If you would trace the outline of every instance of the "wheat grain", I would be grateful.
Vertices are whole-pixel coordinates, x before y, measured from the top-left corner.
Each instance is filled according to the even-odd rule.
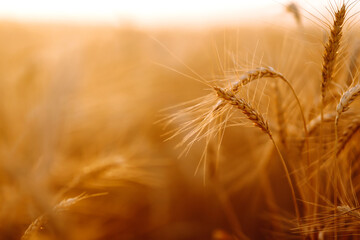
[[[335,121],[337,125],[337,123],[342,113],[348,110],[350,106],[350,105],[360,94],[360,84],[358,84],[353,87],[349,88],[342,96],[336,108],[337,114]]]
[[[263,116],[252,107],[250,103],[246,102],[245,100],[241,98],[237,98],[233,92],[222,88],[216,87],[214,87],[219,97],[227,101],[232,105],[241,110],[248,118],[250,120],[254,123],[254,125],[258,127],[272,138],[272,135],[269,129],[268,123],[265,121]]]

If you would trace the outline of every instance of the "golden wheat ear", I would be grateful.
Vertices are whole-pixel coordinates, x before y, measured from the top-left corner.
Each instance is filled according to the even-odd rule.
[[[335,153],[335,157],[338,155],[339,149],[338,142],[338,127],[339,121],[341,114],[345,112],[349,109],[351,104],[360,94],[360,84],[358,84],[353,87],[350,88],[345,92],[344,93],[340,99],[338,104],[336,108],[335,127]]]
[[[247,118],[253,122],[255,126],[259,127],[262,131],[268,134],[271,139],[272,135],[269,129],[268,123],[265,121],[263,116],[255,109],[251,106],[251,104],[240,98],[237,98],[233,92],[222,88],[216,87],[214,87],[217,93],[218,97],[228,102],[233,106],[241,110],[247,117]]]
[[[325,100],[327,87],[329,83],[333,80],[335,65],[336,67],[336,61],[339,54],[338,51],[339,51],[342,38],[343,34],[343,28],[347,10],[344,2],[341,7],[334,14],[334,21],[332,26],[330,30],[330,35],[328,41],[325,45],[325,48],[323,56],[322,73],[321,93],[323,101]]]
[[[334,13],[332,26],[330,28],[330,35],[327,42],[324,47],[323,60],[322,67],[321,98],[321,106],[320,110],[321,116],[321,122],[323,124],[324,114],[325,102],[328,85],[333,81],[337,59],[339,55],[339,51],[342,38],[343,34],[343,28],[345,21],[347,10],[346,6],[345,1],[343,1],[341,7],[337,9]],[[322,128],[322,124],[320,126],[320,147],[323,148],[322,135],[323,135]],[[337,140],[337,129],[335,129],[335,154],[336,156]],[[334,201],[335,206],[336,205],[337,199],[337,195],[336,190],[333,197]],[[335,227],[334,236],[337,236],[337,231]],[[336,171],[336,167],[334,167],[332,171]],[[336,214],[336,209],[334,209],[334,214]],[[335,185],[337,184],[337,180],[335,180]],[[337,189],[336,185],[333,189]],[[317,198],[314,202],[317,203]],[[336,226],[336,223],[333,224]]]
[[[271,67],[261,67],[249,71],[240,76],[239,80],[230,87],[231,88],[226,89],[227,92],[236,94],[242,87],[248,84],[253,81],[262,79],[264,78],[279,79],[287,85],[295,99],[300,111],[304,132],[304,140],[306,144],[306,149],[307,161],[310,165],[309,146],[309,136],[307,127],[307,123],[304,112],[303,108],[297,95],[292,85],[288,79],[281,73],[277,71]],[[225,99],[220,99],[215,109],[217,111],[226,105],[225,103]]]
[[[303,123],[304,128],[305,136],[308,136],[308,133],[306,121],[305,117],[304,112],[299,99],[294,89],[291,84],[285,76],[271,67],[260,67],[255,69],[254,69],[247,72],[240,76],[238,81],[233,84],[229,89],[226,89],[226,91],[237,93],[241,88],[242,87],[248,84],[253,81],[265,78],[279,79],[285,83],[288,86],[292,93],[299,107]],[[218,102],[216,110],[224,106],[224,99]]]
[[[70,207],[81,201],[86,199],[100,196],[107,195],[107,193],[103,193],[91,194],[89,195],[84,193],[74,197],[65,199],[61,201],[52,209],[51,213],[59,213],[65,211],[69,210]],[[48,216],[50,213],[45,213],[34,220],[28,227],[25,231],[21,238],[21,240],[27,240],[31,239],[32,236],[45,225],[48,220]]]
[[[337,115],[336,116],[335,123],[338,124],[339,119],[342,113],[347,111],[350,107],[351,103],[360,95],[360,84],[358,84],[353,87],[349,88],[342,96],[336,108]]]

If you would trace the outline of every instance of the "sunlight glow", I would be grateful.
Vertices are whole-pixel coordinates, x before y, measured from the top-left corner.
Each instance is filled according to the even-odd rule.
[[[36,0],[30,1],[24,0],[0,1],[0,19],[32,20],[39,21],[45,20],[50,21],[57,21],[61,20],[70,21],[77,21],[108,22],[112,23],[129,22],[146,25],[161,25],[173,23],[192,24],[210,24],[216,22],[224,22],[248,20],[254,20],[268,16],[278,15],[284,12],[282,5],[292,1],[286,0],[225,0],[221,1],[199,0],[185,0],[179,1],[157,0],[147,1],[143,0],[121,1],[111,0],[96,1],[86,0],[66,0],[58,1]],[[327,0],[317,1],[313,4],[326,4]]]

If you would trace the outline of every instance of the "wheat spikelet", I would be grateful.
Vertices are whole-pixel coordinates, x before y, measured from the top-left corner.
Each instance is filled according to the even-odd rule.
[[[328,85],[332,80],[333,78],[336,61],[338,55],[338,51],[340,47],[340,43],[342,38],[342,31],[345,19],[346,13],[346,7],[344,2],[341,8],[336,11],[334,15],[334,22],[332,27],[330,33],[329,39],[325,46],[325,50],[323,55],[322,76],[322,81],[321,88],[322,98],[325,99],[326,95],[326,90]]]
[[[336,108],[337,114],[335,121],[337,125],[337,123],[339,119],[341,114],[349,109],[350,104],[360,95],[360,84],[358,84],[353,87],[349,88],[342,96]]]
[[[248,118],[250,120],[254,123],[254,125],[258,127],[272,138],[271,132],[270,132],[268,124],[264,119],[262,115],[255,110],[250,104],[243,99],[239,98],[237,98],[233,92],[222,88],[216,87],[214,87],[219,97],[227,101],[232,105],[241,110]]]

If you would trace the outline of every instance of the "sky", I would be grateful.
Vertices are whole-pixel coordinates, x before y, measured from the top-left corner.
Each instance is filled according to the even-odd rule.
[[[0,0],[0,19],[19,20],[48,21],[62,21],[114,23],[127,22],[142,25],[195,24],[209,24],[217,22],[226,22],[247,20],[251,21],[268,16],[277,15],[282,15],[285,11],[283,5],[290,2],[290,0],[219,0],[215,1],[209,0],[183,0],[179,1],[169,0],[81,0],[63,0],[59,1],[45,0]],[[327,6],[327,0],[298,0],[297,2],[302,5],[311,3],[315,8]]]

